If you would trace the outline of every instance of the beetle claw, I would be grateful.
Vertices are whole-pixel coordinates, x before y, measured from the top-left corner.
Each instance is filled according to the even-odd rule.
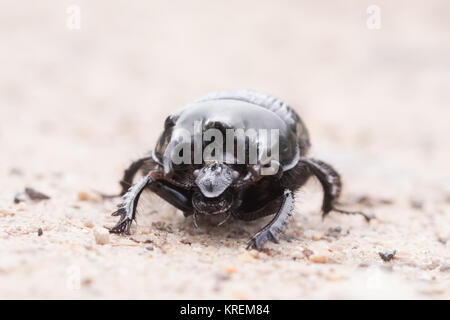
[[[271,241],[275,243],[279,243],[279,240],[276,234],[269,230],[266,230],[253,236],[251,240],[248,243],[246,249],[249,250],[254,249],[260,251],[262,250],[264,246],[267,241]]]
[[[133,220],[133,219],[127,217],[127,214],[125,208],[121,208],[113,213],[112,212],[112,216],[121,216],[121,217],[117,224],[109,230],[110,233],[123,234],[127,234],[127,235],[131,234],[130,232],[131,224]]]
[[[110,233],[120,234],[124,234],[129,235],[131,234],[130,230],[132,222],[132,219],[128,218],[123,218],[125,219],[121,219],[114,227],[109,230]]]
[[[121,208],[111,214],[111,216],[120,216],[118,215],[124,216],[126,213],[123,212],[123,208]]]

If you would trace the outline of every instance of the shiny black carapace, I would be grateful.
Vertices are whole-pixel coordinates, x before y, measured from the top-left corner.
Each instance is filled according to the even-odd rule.
[[[153,151],[146,156],[133,162],[125,171],[121,184],[123,200],[118,209],[113,215],[120,216],[120,220],[109,232],[130,234],[130,226],[135,217],[137,204],[141,194],[145,189],[149,189],[177,208],[183,211],[186,217],[192,215],[195,226],[199,215],[223,215],[223,220],[221,224],[231,218],[248,221],[271,215],[274,216],[270,223],[252,237],[247,248],[261,249],[268,240],[278,243],[278,235],[284,232],[294,207],[294,192],[302,186],[312,175],[319,179],[324,192],[322,210],[324,216],[332,210],[343,213],[356,213],[369,217],[360,212],[350,212],[335,208],[341,189],[340,175],[329,165],[319,160],[307,158],[310,141],[307,129],[295,111],[282,101],[271,96],[251,91],[240,90],[213,93],[193,102],[166,118],[163,132]],[[217,151],[210,153],[214,156],[197,159],[188,154],[196,148],[195,143],[188,149],[178,148],[182,143],[186,143],[186,137],[194,141],[195,136],[205,134],[209,129],[214,129],[225,137],[229,129],[244,132],[255,130],[277,130],[277,139],[264,139],[260,137],[245,135],[242,140],[235,136],[232,140],[225,139],[219,141],[219,145],[231,142],[233,149],[223,148],[223,157],[218,157]],[[251,150],[267,151],[268,146],[275,147],[276,152],[261,152],[252,160],[250,156]],[[145,175],[133,185],[134,177],[139,170]],[[238,145],[244,148],[244,159],[238,159]],[[173,159],[174,154],[192,161],[177,162]],[[201,139],[200,148],[206,148],[205,141]],[[231,159],[228,163],[222,159]]]

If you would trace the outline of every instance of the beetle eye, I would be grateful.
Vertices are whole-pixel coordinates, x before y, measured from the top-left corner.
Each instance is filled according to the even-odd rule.
[[[201,170],[197,169],[195,171],[194,169],[193,175],[196,177],[199,175],[200,171]]]
[[[238,171],[234,170],[233,169],[232,176],[233,180],[237,180],[238,179],[240,175]]]

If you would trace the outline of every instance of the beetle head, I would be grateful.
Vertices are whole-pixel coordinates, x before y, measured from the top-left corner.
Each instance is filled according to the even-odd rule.
[[[196,178],[195,183],[199,188],[203,196],[207,198],[215,198],[219,196],[230,186],[233,181],[233,172],[230,167],[224,164],[220,163],[216,161],[210,161],[212,162],[207,162],[203,168],[195,172]]]
[[[237,174],[228,165],[214,161],[208,161],[201,169],[195,170],[194,174],[196,178],[195,182],[199,190],[193,197],[193,207],[199,212],[206,215],[213,214],[213,215],[222,213],[228,211],[231,207],[233,203],[233,197],[231,192],[227,190],[234,180]]]

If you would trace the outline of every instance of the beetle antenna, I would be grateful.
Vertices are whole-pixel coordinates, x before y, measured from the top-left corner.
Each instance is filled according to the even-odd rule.
[[[199,227],[197,221],[197,214],[195,210],[193,216],[193,221],[195,229],[198,229]]]
[[[232,214],[231,210],[229,210],[227,215],[218,225],[217,223],[217,227],[219,227],[223,225],[224,223],[228,221]]]

